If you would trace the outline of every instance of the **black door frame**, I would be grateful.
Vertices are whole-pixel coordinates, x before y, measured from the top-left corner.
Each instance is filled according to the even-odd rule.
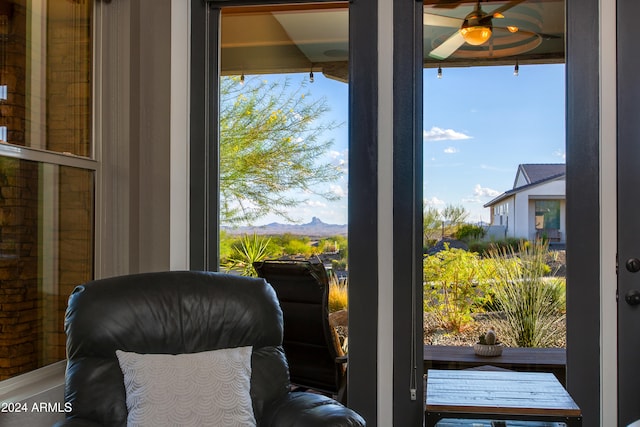
[[[640,64],[640,59],[637,54],[637,42],[634,36],[636,29],[633,19],[640,11],[638,1],[618,0],[617,5],[617,122],[617,236],[619,265],[618,274],[618,412],[620,426],[625,426],[640,418],[640,408],[636,391],[640,380],[640,374],[637,370],[638,356],[633,350],[640,346],[637,329],[640,313],[640,307],[628,305],[625,298],[629,292],[640,290],[640,277],[626,266],[627,260],[640,257],[640,251],[636,240],[640,233],[640,224],[637,219],[638,211],[634,196],[639,184],[637,169],[640,156],[640,128],[637,121],[637,101],[640,94],[640,86],[637,81],[637,71]]]
[[[599,48],[599,0],[566,0],[566,145],[567,246],[567,388],[583,412],[583,426],[600,426],[600,400],[601,376],[600,371],[600,332],[601,328],[600,303],[600,187],[600,149]]]
[[[567,384],[570,392],[583,411],[585,426],[598,426],[600,418],[600,341],[592,338],[600,334],[600,242],[598,233],[584,230],[599,230],[599,51],[599,0],[566,0],[567,12],[566,88],[567,92],[567,279],[570,284],[567,290]],[[350,167],[350,298],[360,302],[350,313],[350,399],[352,406],[367,418],[370,426],[376,426],[377,406],[377,317],[378,261],[370,253],[378,247],[377,185],[378,67],[377,45],[378,29],[370,22],[378,22],[378,0],[354,0],[350,6],[350,126],[359,131],[350,133],[351,158],[359,158]],[[214,42],[217,38],[219,13],[203,0],[193,0],[191,4],[192,45],[191,128],[191,194],[190,269],[217,269],[217,235],[212,239],[208,232],[217,233],[217,218],[218,204],[210,196],[217,185],[217,168],[217,154],[212,142],[217,138],[213,118],[217,105],[206,95],[207,81],[219,68],[217,47]],[[395,166],[394,208],[403,209],[394,220],[394,232],[407,236],[406,219],[417,227],[416,200],[422,188],[400,188],[400,182],[415,183],[422,166],[415,158],[419,152],[421,139],[416,131],[421,125],[421,75],[415,63],[421,31],[420,2],[394,1],[394,62],[394,73],[407,73],[407,78],[395,79],[394,112],[395,128],[394,132]],[[406,370],[406,364],[416,352],[406,334],[413,321],[405,315],[411,293],[416,291],[412,276],[418,271],[394,265],[394,340],[394,369]],[[407,402],[405,398],[394,398],[394,425],[414,425],[416,414],[421,411],[421,399]],[[414,238],[408,237],[409,243],[394,238],[394,258],[410,254],[408,264],[417,263]],[[410,383],[408,375],[405,380],[394,380],[394,396],[405,396]],[[409,146],[399,141],[404,135],[414,139]],[[235,5],[252,4],[238,0]],[[423,372],[420,363],[415,372]]]

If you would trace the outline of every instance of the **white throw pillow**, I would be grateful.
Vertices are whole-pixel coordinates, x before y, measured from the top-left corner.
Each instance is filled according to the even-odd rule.
[[[250,394],[251,362],[252,347],[240,347],[198,353],[174,355],[166,354],[141,354],[117,350],[116,354],[124,377],[128,413],[127,426],[196,426],[239,427],[256,426]]]

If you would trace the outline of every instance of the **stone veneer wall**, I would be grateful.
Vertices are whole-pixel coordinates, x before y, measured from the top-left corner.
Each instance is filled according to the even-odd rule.
[[[0,240],[0,380],[34,369],[38,367],[38,347],[41,337],[40,320],[38,310],[39,300],[38,277],[38,232],[37,228],[38,206],[38,167],[36,163],[5,158],[1,158],[0,165]]]
[[[74,287],[93,278],[93,172],[69,167],[46,166],[57,180],[57,187],[42,181],[53,175],[43,173],[43,164],[0,157],[0,381],[65,358],[64,314],[68,297]],[[46,45],[47,59],[40,72],[46,71],[46,99],[41,100],[46,111],[46,149],[53,151],[91,157],[91,19],[92,1],[49,0],[47,10],[52,18],[47,20]],[[0,84],[8,85],[8,100],[0,102],[0,125],[7,126],[8,143],[31,146],[29,127],[43,124],[29,122],[27,107],[27,56],[25,0],[10,2],[0,0],[0,14],[11,3],[11,34],[5,45],[6,61],[0,75]],[[53,218],[53,230],[43,233],[43,217]],[[44,204],[42,191],[55,191],[54,202]],[[54,266],[55,271],[43,271],[43,261],[46,257],[47,266]]]

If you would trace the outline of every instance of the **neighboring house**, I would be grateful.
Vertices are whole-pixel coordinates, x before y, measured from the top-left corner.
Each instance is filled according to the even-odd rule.
[[[512,189],[505,192],[483,206],[490,209],[491,217],[489,235],[493,237],[508,237],[525,238],[530,240],[541,237],[547,238],[551,242],[559,242],[564,243],[566,239],[566,199],[565,194],[566,168],[565,164],[520,164],[518,168]]]

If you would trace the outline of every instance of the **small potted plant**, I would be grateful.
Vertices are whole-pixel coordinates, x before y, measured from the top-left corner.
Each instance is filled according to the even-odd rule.
[[[474,351],[476,355],[481,356],[489,357],[496,356],[501,356],[503,347],[499,340],[498,340],[494,329],[491,328],[479,336],[479,340],[474,346]]]

